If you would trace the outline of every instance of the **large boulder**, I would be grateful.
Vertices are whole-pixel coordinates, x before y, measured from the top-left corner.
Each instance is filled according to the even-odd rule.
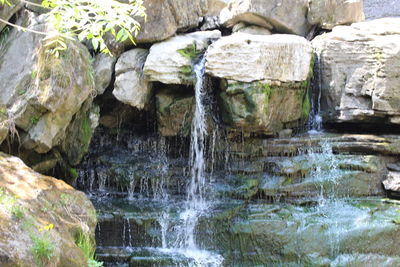
[[[190,133],[191,126],[194,110],[194,96],[185,90],[185,88],[164,88],[157,93],[156,96],[157,120],[158,130],[162,136],[188,136]]]
[[[226,85],[222,89],[220,96],[222,119],[224,123],[236,130],[249,133],[257,133],[267,135],[277,135],[280,130],[287,129],[291,129],[301,127],[307,119],[310,109],[310,105],[308,91],[308,83],[277,83],[265,81],[261,82],[244,83],[228,80]]]
[[[202,17],[205,7],[203,0],[147,0],[144,3],[147,17],[146,21],[140,20],[141,24],[141,29],[136,39],[136,43],[152,43],[166,39],[174,35],[178,31],[182,31],[197,27],[199,23],[199,19]]]
[[[128,51],[122,54],[118,60],[115,67],[115,72],[116,78],[114,86],[113,95],[120,101],[138,109],[143,109],[147,107],[152,94],[152,86],[143,75],[143,67],[149,52],[147,49],[136,48]]]
[[[379,18],[390,17],[400,17],[400,5],[398,0],[363,0],[364,4],[364,11],[365,17],[367,20],[371,20]]]
[[[373,21],[352,24],[352,26],[339,26],[334,28],[332,32],[319,36],[313,40],[312,44],[319,55],[317,61],[318,81],[322,96],[321,101],[322,114],[326,122],[346,122],[392,124],[400,124],[400,45],[400,18],[387,18]]]
[[[81,240],[86,240],[88,245],[93,241],[96,222],[96,213],[91,203],[82,192],[77,191],[62,181],[51,177],[40,175],[29,168],[18,158],[10,156],[0,152],[0,266],[87,266],[89,260],[80,246],[77,238],[82,236]]]
[[[230,36],[224,37],[211,45],[207,51],[206,58],[206,72],[213,76],[243,82],[250,82],[264,80],[277,80],[283,82],[305,81],[310,74],[310,66],[312,58],[312,49],[310,43],[305,39],[301,37],[293,35],[276,35],[266,36],[241,33],[236,33]]]
[[[228,4],[228,6],[221,11],[220,16],[221,22],[227,26],[231,27],[232,26],[239,22],[243,22],[264,27],[268,29],[273,29],[278,32],[296,34],[304,36],[306,35],[310,27],[306,17],[308,8],[308,0],[273,0],[269,1],[251,0],[234,0]]]
[[[4,4],[0,4],[0,19],[7,21],[16,13],[22,8],[24,4],[22,1],[16,0],[9,0],[7,1],[11,4],[10,5],[6,3]],[[0,22],[0,32],[3,30],[6,25],[5,23]]]
[[[226,7],[230,1],[231,0],[203,0],[204,2],[206,11],[204,15],[209,16],[219,16],[220,13],[222,9]]]
[[[324,29],[331,29],[335,26],[340,25],[345,25],[350,24],[355,22],[359,22],[364,20],[363,6],[363,0],[355,0],[351,1],[345,0],[314,0],[309,2],[309,10],[307,16],[309,23],[313,25],[318,25]]]
[[[58,144],[64,139],[66,129],[73,117],[79,110],[84,102],[95,90],[94,78],[90,55],[83,45],[75,41],[65,40],[68,49],[57,52],[53,50],[57,44],[54,39],[43,40],[43,36],[28,32],[14,30],[9,35],[3,52],[0,57],[0,79],[3,83],[0,88],[0,105],[7,106],[8,120],[27,133],[22,141],[26,149],[33,149],[40,153],[45,153]],[[50,32],[49,27],[39,21],[29,12],[25,12],[21,20],[28,21],[28,27],[35,30]]]
[[[220,38],[222,34],[217,30],[213,31],[196,32],[171,38],[163,42],[157,43],[151,46],[150,51],[144,66],[144,72],[150,81],[158,81],[167,84],[194,84],[193,66],[194,62],[206,49],[211,41]]]
[[[206,54],[206,71],[209,75],[227,80],[227,82],[222,84],[220,95],[222,118],[226,124],[245,132],[275,135],[281,130],[300,127],[307,118],[310,108],[310,104],[308,92],[308,82],[312,72],[312,49],[310,43],[302,37],[291,35],[272,35],[268,36],[239,33],[222,38],[210,46]]]

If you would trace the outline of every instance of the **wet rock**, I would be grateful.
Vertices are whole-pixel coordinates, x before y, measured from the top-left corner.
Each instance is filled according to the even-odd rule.
[[[148,54],[148,50],[139,48],[130,50],[122,54],[118,60],[115,67],[115,73],[116,77],[113,94],[119,101],[141,110],[147,108],[152,94],[152,86],[143,75],[143,66],[146,60]]]
[[[158,81],[167,84],[193,84],[195,78],[192,70],[194,62],[205,50],[211,41],[220,38],[221,34],[218,30],[212,31],[196,32],[178,36],[169,39],[163,42],[158,43],[151,46],[150,51],[144,66],[144,72],[148,77],[150,81]]]
[[[322,97],[321,102],[324,120],[330,122],[348,122],[386,124],[396,124],[400,111],[400,97],[398,93],[400,57],[400,33],[399,29],[400,19],[388,18],[368,22],[356,23],[351,26],[345,26],[335,27],[332,32],[319,36],[313,40],[312,45],[319,54],[318,69]]]
[[[343,261],[362,266],[367,258],[379,264],[400,261],[395,251],[400,249],[396,246],[386,246],[387,242],[399,242],[396,238],[400,228],[387,219],[396,216],[396,208],[388,204],[383,204],[378,200],[371,199],[364,201],[353,200],[345,201],[328,201],[325,206],[307,207],[301,207],[289,205],[277,205],[253,204],[237,209],[233,209],[229,216],[219,216],[215,214],[208,227],[213,229],[215,239],[212,245],[216,245],[224,254],[224,264],[236,264],[245,265],[249,262],[259,265],[278,265],[283,263],[287,266],[308,265],[316,266],[337,263]]]
[[[114,70],[116,59],[117,61],[116,57],[108,55],[102,53],[98,55],[97,55],[95,59],[94,65],[95,83],[96,90],[98,95],[99,95],[103,94],[106,89],[110,84]]]
[[[312,49],[308,41],[301,37],[293,35],[277,35],[265,36],[241,33],[236,33],[230,36],[224,37],[211,45],[207,51],[206,60],[206,72],[211,75],[216,77],[243,82],[250,82],[262,80],[276,80],[284,82],[304,81],[311,75]]]
[[[0,18],[6,21],[7,21],[16,13],[23,7],[24,3],[20,1],[16,0],[9,0],[10,5],[7,4],[7,3],[0,5]],[[3,30],[6,25],[5,23],[0,22],[0,32]]]
[[[388,191],[400,193],[400,172],[389,171],[388,176],[387,174],[387,179],[383,181],[383,185],[385,189],[386,190]]]
[[[304,0],[277,0],[265,2],[253,0],[247,0],[243,1],[239,0],[234,0],[229,3],[228,6],[221,11],[220,16],[221,22],[227,26],[231,27],[238,22],[244,22],[250,24],[256,25],[270,29],[280,33],[290,33],[304,36],[307,33],[309,26],[306,16],[308,7],[308,1]]]
[[[398,0],[363,0],[364,4],[364,9],[365,17],[367,20],[371,20],[380,18],[389,17],[400,17],[400,6]]]
[[[364,20],[363,5],[363,0],[348,1],[346,0],[321,0],[317,1],[310,1],[309,6],[308,15],[307,13],[308,22],[313,25],[318,25],[324,29],[331,29],[335,26],[340,25],[348,25],[355,22],[359,22]]]
[[[0,223],[0,266],[34,266],[38,265],[47,266],[86,266],[88,261],[82,250],[75,244],[77,234],[82,233],[88,238],[94,238],[94,231],[96,223],[95,211],[91,203],[82,192],[77,191],[62,181],[51,177],[41,175],[28,168],[19,158],[0,153]],[[37,246],[44,246],[39,249],[47,251],[35,253]]]
[[[84,155],[88,150],[93,133],[99,123],[100,112],[100,108],[96,105],[92,104],[92,101],[87,101],[82,107],[75,115],[72,121],[66,130],[66,136],[61,145],[61,150],[66,156],[67,161],[70,165],[74,166],[80,163]]]
[[[180,91],[174,90],[167,90],[162,90],[156,94],[157,122],[159,132],[164,136],[188,136],[190,133],[191,124],[193,116],[194,110],[194,96]]]
[[[282,83],[276,84],[269,82],[263,82],[241,83],[234,81],[228,80],[226,89],[220,93],[220,97],[222,120],[228,125],[237,130],[252,133],[259,133],[267,135],[276,135],[280,130],[300,127],[308,117],[310,105],[307,87],[307,83]]]

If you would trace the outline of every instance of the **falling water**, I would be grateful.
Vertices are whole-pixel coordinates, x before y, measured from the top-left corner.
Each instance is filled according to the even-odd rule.
[[[320,51],[316,51],[316,62],[315,66],[316,70],[316,75],[313,76],[317,78],[315,79],[313,85],[313,93],[311,110],[310,115],[309,126],[310,124],[310,129],[309,133],[313,134],[316,133],[320,133],[322,129],[321,105],[322,85],[322,75],[321,73],[322,71],[320,55],[321,53]]]
[[[206,111],[204,103],[204,99],[206,94],[203,84],[204,80],[204,68],[205,60],[203,57],[194,67],[194,71],[196,75],[195,94],[195,101],[196,105],[192,125],[191,133],[190,156],[189,162],[190,168],[191,180],[187,190],[187,195],[185,209],[180,215],[182,224],[178,229],[178,238],[175,246],[187,256],[194,260],[194,266],[220,266],[223,261],[222,256],[204,250],[200,250],[196,244],[195,235],[195,229],[200,216],[205,215],[205,212],[209,210],[211,204],[207,198],[208,184],[206,172],[205,144],[207,136],[207,124]]]

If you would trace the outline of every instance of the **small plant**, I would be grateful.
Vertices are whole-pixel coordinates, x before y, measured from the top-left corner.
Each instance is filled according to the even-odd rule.
[[[54,253],[55,247],[51,240],[50,239],[47,235],[43,235],[37,236],[32,235],[31,238],[33,243],[32,250],[33,255],[38,265],[43,266],[52,258]]]
[[[26,89],[21,89],[18,91],[18,95],[20,95],[20,96],[25,94],[27,91]]]
[[[15,218],[17,220],[22,220],[25,216],[25,210],[22,206],[18,205],[13,205],[11,209],[11,213],[14,219]]]
[[[50,212],[55,210],[55,208],[50,202],[46,201],[45,201],[44,205],[41,207],[41,211],[45,213]]]
[[[36,125],[38,122],[39,121],[39,117],[37,116],[35,116],[31,118],[31,121],[32,125]]]
[[[87,259],[88,265],[90,267],[99,267],[103,266],[103,262],[100,262],[96,261],[95,256],[95,245],[94,241],[90,238],[88,234],[83,232],[82,230],[79,230],[75,236],[75,243],[81,250]]]
[[[181,49],[177,50],[178,53],[184,57],[189,59],[191,60],[195,60],[201,53],[201,51],[197,49],[196,43],[194,42],[193,44],[183,49]]]
[[[71,202],[72,200],[72,196],[64,193],[63,192],[60,196],[60,202],[61,206],[68,206]]]

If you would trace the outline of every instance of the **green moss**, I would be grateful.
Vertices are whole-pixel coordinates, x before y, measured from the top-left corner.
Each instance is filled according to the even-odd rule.
[[[184,57],[189,59],[193,61],[203,52],[201,50],[197,50],[197,47],[195,42],[193,42],[193,44],[185,48],[177,50],[178,53]]]
[[[82,122],[82,144],[82,152],[85,153],[87,152],[89,147],[92,134],[91,122],[90,121],[89,114],[87,114],[84,118]]]
[[[0,46],[4,45],[5,43],[8,38],[9,34],[11,30],[11,27],[9,26],[5,26],[0,32]]]
[[[34,116],[30,119],[32,126],[37,124],[40,118],[41,117],[35,116]]]
[[[69,171],[69,173],[74,180],[78,178],[79,175],[78,174],[77,170],[74,168],[70,168]]]

